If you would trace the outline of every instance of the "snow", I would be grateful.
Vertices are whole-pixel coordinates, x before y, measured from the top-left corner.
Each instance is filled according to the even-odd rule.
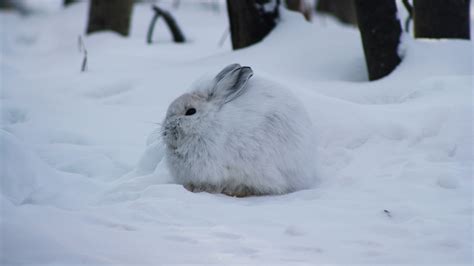
[[[390,76],[375,82],[368,82],[359,34],[356,29],[340,25],[332,19],[315,17],[313,23],[306,23],[300,14],[285,12],[279,25],[264,41],[246,49],[231,51],[229,38],[221,48],[218,44],[227,27],[225,7],[213,8],[208,4],[184,1],[177,11],[163,4],[172,11],[190,43],[174,44],[162,21],[157,24],[154,45],[145,44],[146,31],[152,12],[147,4],[135,5],[130,38],[107,32],[84,37],[89,56],[87,73],[80,73],[82,57],[77,48],[77,37],[84,32],[88,4],[80,3],[63,10],[58,8],[27,17],[1,12],[1,122],[0,137],[1,175],[0,262],[5,265],[28,264],[63,265],[67,264],[162,265],[176,263],[217,264],[409,264],[472,265],[473,165],[472,42],[457,40],[414,40],[409,36],[403,36],[403,62]],[[149,137],[159,126],[171,101],[185,91],[203,74],[214,74],[223,67],[234,62],[251,66],[256,74],[283,84],[302,100],[317,129],[318,156],[319,182],[316,187],[282,196],[238,198],[202,193],[191,193],[173,182],[163,162],[161,144]]]

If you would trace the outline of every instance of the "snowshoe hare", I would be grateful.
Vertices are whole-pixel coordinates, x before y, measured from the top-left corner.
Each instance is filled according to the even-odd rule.
[[[196,192],[203,191],[241,197],[253,195],[281,194],[307,188],[313,183],[315,175],[314,166],[314,148],[311,122],[303,106],[290,92],[271,82],[254,77],[250,67],[233,64],[226,67],[212,80],[196,85],[193,90],[178,97],[169,107],[162,128],[162,135],[166,148],[165,159],[172,175],[176,182],[185,186],[188,190]]]

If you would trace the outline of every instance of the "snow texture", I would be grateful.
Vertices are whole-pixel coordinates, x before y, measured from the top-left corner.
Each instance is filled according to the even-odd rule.
[[[358,29],[340,25],[329,17],[315,17],[312,23],[305,22],[301,15],[285,11],[276,29],[260,43],[246,49],[231,51],[229,38],[221,48],[218,43],[227,26],[225,5],[211,6],[210,2],[186,1],[175,11],[166,1],[162,6],[170,9],[190,41],[184,44],[174,44],[162,21],[157,24],[153,45],[145,43],[147,26],[153,14],[148,4],[137,4],[134,9],[131,36],[127,39],[110,32],[97,33],[83,38],[88,51],[88,72],[81,73],[82,54],[77,49],[78,35],[84,32],[88,6],[84,2],[62,9],[52,1],[44,1],[42,12],[26,17],[7,12],[0,13],[1,56],[0,203],[0,264],[99,265],[236,264],[268,265],[285,264],[405,264],[472,265],[473,171],[473,99],[472,42],[457,40],[414,40],[408,35],[403,37],[402,62],[390,76],[376,82],[368,82]],[[214,74],[227,65],[235,62],[252,67],[255,73],[290,88],[307,110],[316,129],[318,184],[313,188],[279,196],[234,198],[219,194],[193,193],[174,183],[162,159],[164,151],[156,135],[170,103],[204,74]]]

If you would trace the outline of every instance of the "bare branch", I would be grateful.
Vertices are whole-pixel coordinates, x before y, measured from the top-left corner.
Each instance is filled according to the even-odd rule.
[[[81,66],[81,72],[83,72],[87,71],[87,59],[88,53],[83,40],[82,35],[79,35],[78,38],[78,48],[80,53],[83,53],[83,60]]]

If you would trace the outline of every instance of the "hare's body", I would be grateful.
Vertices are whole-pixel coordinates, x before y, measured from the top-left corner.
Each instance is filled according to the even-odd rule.
[[[183,110],[192,106],[196,114],[182,116],[179,120],[177,129],[170,130],[172,124],[169,113],[175,113],[171,105],[164,127],[165,142],[167,146],[166,159],[172,175],[176,181],[193,191],[205,191],[239,196],[287,193],[310,186],[314,179],[314,170],[311,122],[301,104],[287,91],[276,84],[263,80],[248,77],[244,85],[245,91],[234,91],[229,101],[229,94],[221,99],[221,103],[213,103],[213,97],[220,97],[213,86],[203,86],[178,98],[174,104],[177,110],[184,106]],[[191,118],[195,121],[188,123],[184,119]],[[179,104],[181,97],[185,99],[183,104]],[[214,87],[219,87],[219,82],[215,82]],[[199,112],[204,113],[200,117]],[[168,137],[173,134],[177,136]]]

